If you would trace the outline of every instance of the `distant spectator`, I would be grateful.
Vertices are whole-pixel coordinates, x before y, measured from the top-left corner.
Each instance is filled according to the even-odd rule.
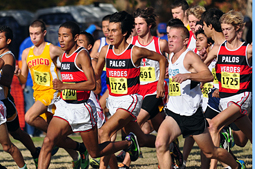
[[[100,27],[94,24],[91,24],[85,31],[93,35],[94,31],[98,30],[102,30]]]
[[[164,39],[168,41],[166,28],[167,26],[167,24],[165,23],[159,23],[157,29],[157,35],[160,39]]]

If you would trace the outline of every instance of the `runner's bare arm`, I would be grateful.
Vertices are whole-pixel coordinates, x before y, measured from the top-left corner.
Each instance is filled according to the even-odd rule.
[[[90,55],[92,58],[98,58],[98,51],[100,44],[100,39],[98,40],[96,40],[94,44],[91,52]]]
[[[214,59],[218,56],[217,55],[219,49],[219,45],[214,45],[213,47],[208,54],[208,55],[204,62],[208,67],[213,60]]]
[[[247,51],[247,58],[250,65],[253,65],[251,64],[252,62],[252,45],[249,45]]]
[[[158,82],[157,87],[157,98],[160,97],[164,97],[165,91],[164,84],[164,80],[166,71],[167,59],[162,55],[152,51],[148,50],[144,48],[140,48],[135,46],[134,47],[132,51],[132,59],[136,66],[139,66],[142,58],[146,58],[160,62],[159,63],[160,73]]]
[[[0,60],[0,70],[4,65],[4,61],[1,57]]]
[[[168,46],[168,42],[166,40],[162,39],[160,41],[160,47],[162,54],[165,54],[163,55],[168,56],[170,53]]]
[[[209,69],[208,68],[203,62],[198,55],[191,51],[187,52],[187,53],[183,62],[186,69],[192,73],[177,74],[171,78],[176,82],[181,83],[186,80],[188,79],[199,82],[208,82],[213,80],[213,76]]]
[[[97,79],[99,80],[96,80],[96,88],[93,92],[96,94],[100,94],[101,90],[101,79]],[[93,69],[95,70],[97,63],[97,59],[93,59],[91,60]]]
[[[50,56],[54,63],[56,64],[57,63],[57,59],[59,59],[61,61],[62,60],[62,56],[64,52],[61,48],[52,44],[50,46]]]
[[[108,49],[108,45],[106,46],[104,46],[101,50],[99,54],[99,56],[97,64],[95,70],[96,80],[100,79],[100,77],[102,73],[105,63],[105,61],[106,53]]]
[[[16,66],[14,73],[17,77],[18,76],[20,83],[22,84],[26,83],[28,74],[28,66],[26,61],[27,59],[30,48],[28,48],[24,50],[22,54],[22,65],[21,69]]]
[[[13,55],[11,54],[7,54],[2,57],[2,58],[4,61],[4,66],[2,68],[0,83],[3,85],[8,86],[10,86],[12,82],[13,74],[14,76],[15,64],[15,60]]]

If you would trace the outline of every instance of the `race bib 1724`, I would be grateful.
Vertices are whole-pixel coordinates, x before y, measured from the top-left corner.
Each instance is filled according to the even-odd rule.
[[[113,77],[109,77],[110,86],[111,90],[111,93],[118,94],[126,94],[128,93],[127,78],[121,78]]]

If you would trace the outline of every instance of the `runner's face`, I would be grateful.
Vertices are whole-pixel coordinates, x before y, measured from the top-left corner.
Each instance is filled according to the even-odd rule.
[[[193,15],[189,15],[188,18],[190,29],[194,34],[195,32],[196,22],[200,20],[198,19]]]
[[[204,48],[206,48],[207,50],[208,45],[207,41],[207,37],[203,34],[201,33],[197,35],[196,40],[196,47],[198,51],[200,51]]]
[[[110,41],[110,44],[113,45],[117,45],[121,43],[123,39],[124,41],[125,39],[125,37],[124,37],[126,33],[123,34],[121,28],[121,24],[120,22],[114,23],[116,22],[110,22],[109,25],[109,37],[108,37]]]
[[[183,11],[181,6],[179,7],[173,8],[172,10],[172,14],[174,19],[180,19],[182,22],[184,19],[185,15],[184,11]]]
[[[210,30],[209,25],[207,25],[204,21],[203,23],[203,27],[204,33],[205,33],[207,37],[211,37],[210,34]]]
[[[221,24],[222,32],[224,36],[227,41],[232,41],[237,35],[237,33],[234,26],[231,24]]]
[[[45,34],[46,36],[46,31],[43,31],[42,33],[41,27],[31,27],[30,25],[29,30],[30,36],[32,43],[36,46],[40,45],[44,40]]]
[[[140,17],[136,17],[135,20],[135,26],[136,32],[138,36],[144,36],[148,33],[150,28],[149,27],[146,22],[144,18]]]
[[[73,46],[75,45],[76,41],[74,39],[70,29],[64,27],[60,27],[59,30],[58,34],[58,38],[60,45],[60,46],[62,49],[62,50],[66,51],[70,51]]]
[[[102,21],[102,30],[105,37],[108,37],[109,32],[108,31],[109,26],[109,22],[107,19],[106,21]]]
[[[174,28],[170,28],[168,35],[168,44],[170,52],[174,52],[175,53],[179,51],[183,48],[184,44],[184,40],[182,36],[181,35],[183,34],[183,30],[182,29]]]
[[[6,35],[5,37],[5,32],[1,32],[0,35],[0,50],[7,47],[8,43],[7,45]]]
[[[87,43],[86,35],[80,34],[78,37],[77,44],[82,47],[83,47],[88,50],[88,41]]]

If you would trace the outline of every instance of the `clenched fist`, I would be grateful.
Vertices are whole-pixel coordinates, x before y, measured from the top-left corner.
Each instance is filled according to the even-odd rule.
[[[14,75],[19,76],[20,76],[21,72],[21,70],[18,65],[15,66]]]
[[[63,82],[62,81],[58,79],[54,79],[53,82],[53,89],[58,90],[62,90],[63,84]]]

